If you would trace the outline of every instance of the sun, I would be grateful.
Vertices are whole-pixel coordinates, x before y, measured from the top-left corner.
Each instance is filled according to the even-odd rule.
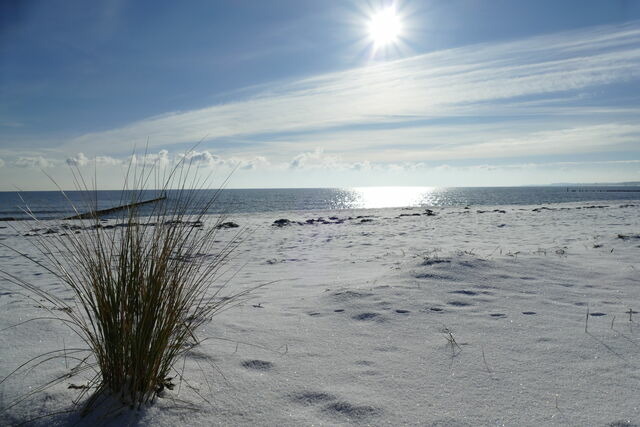
[[[369,35],[374,44],[375,48],[379,48],[396,43],[401,35],[402,25],[400,18],[397,14],[394,7],[388,7],[388,8],[375,12],[371,17],[368,25]]]

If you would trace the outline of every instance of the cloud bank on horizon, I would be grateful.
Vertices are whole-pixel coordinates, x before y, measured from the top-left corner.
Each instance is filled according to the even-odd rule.
[[[21,147],[0,147],[0,174],[4,181],[29,168],[63,169],[67,166],[114,169],[130,162],[132,146],[147,147],[149,154],[137,157],[138,161],[170,165],[184,158],[203,168],[237,169],[238,185],[250,187],[287,186],[294,178],[299,186],[370,185],[492,185],[549,183],[556,181],[640,181],[640,102],[637,91],[640,75],[640,20],[503,41],[492,41],[368,64],[350,69],[256,86],[228,102],[184,111],[172,111],[116,127],[85,132]],[[193,151],[185,152],[200,141]]]

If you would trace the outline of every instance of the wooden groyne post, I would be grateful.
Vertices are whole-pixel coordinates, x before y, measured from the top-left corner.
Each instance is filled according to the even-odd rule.
[[[134,203],[119,206],[105,209],[92,211],[76,215],[69,217],[63,218],[63,220],[72,220],[85,219],[96,218],[105,215],[120,211],[129,209],[140,206],[157,202],[166,199],[166,195],[162,195],[162,196],[152,199]]]

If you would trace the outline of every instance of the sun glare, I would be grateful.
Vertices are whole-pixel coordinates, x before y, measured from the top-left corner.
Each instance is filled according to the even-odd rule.
[[[390,7],[379,11],[372,15],[369,24],[369,34],[376,48],[395,43],[399,38],[401,31],[401,22],[396,12],[394,7]]]

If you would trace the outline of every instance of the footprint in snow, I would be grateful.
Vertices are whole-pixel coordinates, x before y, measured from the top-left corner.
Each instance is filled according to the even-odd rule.
[[[273,363],[266,361],[260,360],[254,359],[256,360],[247,360],[242,362],[242,366],[248,369],[256,370],[261,371],[267,371],[272,369],[273,367]]]
[[[373,416],[379,415],[383,412],[381,409],[370,406],[361,405],[354,405],[348,402],[342,401],[338,401],[325,406],[324,411],[332,415],[337,415],[344,416],[353,420],[359,420]]]
[[[478,293],[473,291],[467,290],[455,290],[450,292],[450,293],[455,294],[459,294],[471,296],[475,296],[479,294]]]
[[[365,321],[374,320],[379,321],[383,321],[383,319],[381,315],[377,313],[369,312],[364,312],[366,313],[361,313],[352,317],[354,320]]]
[[[451,301],[446,304],[453,306],[458,307],[470,306],[472,304],[462,301]]]
[[[346,291],[336,292],[331,295],[338,301],[349,301],[368,297],[373,295],[372,293],[346,290]]]
[[[295,402],[305,405],[309,405],[323,403],[333,400],[336,400],[336,397],[330,394],[322,392],[307,391],[294,394],[292,397]]]
[[[605,427],[640,427],[640,425],[633,423],[632,424],[630,420],[618,420],[620,421],[615,421],[611,423],[607,424],[607,426]]]

